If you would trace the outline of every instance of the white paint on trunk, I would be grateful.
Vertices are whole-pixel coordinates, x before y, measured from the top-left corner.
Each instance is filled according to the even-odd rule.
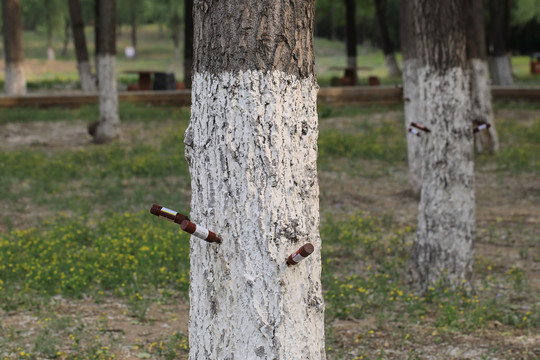
[[[393,77],[397,77],[401,75],[401,72],[398,65],[394,54],[389,54],[384,56],[385,63],[389,73],[389,76]]]
[[[195,237],[191,237],[190,304],[190,359],[325,359],[323,314],[324,308],[320,277],[321,270],[317,168],[316,164],[318,128],[316,101],[318,87],[314,77],[301,80],[281,72],[244,71],[236,74],[230,73],[219,74],[195,73],[193,78],[191,123],[186,132],[185,143],[192,181],[191,217],[193,221],[221,235],[223,244],[209,244]],[[300,264],[289,268],[286,264],[287,257],[308,241],[314,245],[316,251]]]
[[[350,68],[356,68],[357,66],[357,57],[355,56],[349,56],[351,57],[347,57],[347,67]]]
[[[86,61],[78,64],[78,69],[81,85],[82,90],[85,92],[96,92],[97,90],[95,79],[94,75],[92,74],[90,62]]]
[[[16,63],[12,63],[6,62],[5,67],[5,91],[7,95],[22,95],[26,94],[27,90],[27,86],[24,66],[23,62]]]
[[[427,137],[425,163],[416,237],[411,252],[411,273],[412,281],[423,290],[439,281],[455,285],[462,285],[463,280],[467,281],[471,278],[474,258],[473,241],[475,218],[474,207],[475,197],[474,193],[473,134],[470,117],[469,75],[465,69],[454,68],[442,73],[428,67],[418,70],[418,82],[420,101],[427,125],[432,131]]]
[[[115,56],[111,55],[98,55],[99,79],[100,120],[96,130],[96,134],[94,138],[94,142],[101,143],[108,142],[119,137],[120,133],[120,121],[118,113],[118,98],[116,74],[116,61]]]
[[[491,57],[488,59],[492,81],[493,85],[501,85],[505,86],[514,84],[513,80],[511,63],[508,56],[504,55],[504,56]]]
[[[54,50],[50,45],[47,49],[47,57],[48,61],[55,61],[55,52]]]
[[[489,129],[475,134],[475,142],[478,153],[483,151],[493,152],[498,150],[498,139],[493,115],[491,89],[489,82],[489,72],[487,62],[480,59],[471,59],[472,74],[471,83],[472,104],[471,109],[473,121],[488,123],[492,126]]]
[[[425,125],[425,121],[420,111],[419,100],[417,70],[417,63],[416,59],[410,59],[403,62],[403,71],[402,75],[403,79],[404,113],[405,117],[405,129],[407,136],[408,162],[409,170],[409,183],[412,189],[415,193],[419,193],[422,185],[422,167],[424,156],[423,149],[425,148],[427,135],[422,133],[419,137],[412,133],[407,131],[411,126],[410,123],[414,122]]]

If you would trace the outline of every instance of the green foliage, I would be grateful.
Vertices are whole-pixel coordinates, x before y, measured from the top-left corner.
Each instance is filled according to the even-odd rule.
[[[535,21],[540,22],[540,3],[536,0],[516,0],[515,5],[512,9],[512,19],[511,21],[513,25],[524,25],[529,22],[534,20]]]

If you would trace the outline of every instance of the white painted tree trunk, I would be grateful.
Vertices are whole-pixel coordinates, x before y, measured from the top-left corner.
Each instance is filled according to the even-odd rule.
[[[469,78],[467,71],[461,68],[452,68],[442,73],[428,67],[418,69],[420,101],[427,125],[432,131],[427,137],[425,164],[419,209],[419,218],[416,236],[411,253],[410,273],[413,283],[425,287],[420,290],[426,291],[429,285],[440,282],[456,286],[469,281],[472,276],[474,256],[473,251],[473,239],[475,219],[474,206],[475,199],[474,190],[473,135],[469,114],[470,109]]]
[[[114,140],[120,136],[120,121],[118,113],[118,98],[116,74],[116,60],[114,55],[98,55],[99,79],[100,120],[96,129],[96,133],[94,139],[95,143],[104,143]]]
[[[49,46],[47,49],[47,60],[50,61],[55,61],[55,52],[52,46]]]
[[[24,66],[23,62],[18,63],[14,63],[6,62],[5,67],[5,91],[7,95],[22,95],[26,94],[27,90],[27,86]]]
[[[507,55],[502,55],[504,56],[490,57],[488,58],[492,82],[495,85],[509,86],[514,84],[510,59]]]
[[[424,119],[420,111],[418,86],[417,67],[417,63],[416,59],[411,59],[403,61],[403,90],[404,104],[405,126],[407,137],[408,160],[409,174],[409,183],[411,188],[415,193],[419,194],[422,186],[422,168],[425,155],[423,151],[426,145],[427,134],[421,132],[419,136],[407,131],[411,127],[411,123],[414,122],[425,125]]]
[[[472,104],[471,109],[473,121],[489,123],[491,126],[490,128],[475,134],[475,141],[477,152],[494,152],[498,151],[499,144],[494,120],[491,97],[491,88],[489,84],[489,74],[488,65],[486,61],[478,59],[471,59],[471,65],[472,69],[471,94]]]
[[[92,74],[90,62],[86,61],[77,64],[80,79],[81,83],[81,87],[84,92],[93,92],[97,91],[94,75]]]
[[[318,87],[313,76],[301,80],[277,70],[270,72],[240,70],[213,75],[209,73],[195,73],[193,79],[191,122],[185,136],[186,152],[192,180],[191,220],[221,235],[223,244],[209,244],[195,237],[191,239],[190,321],[189,325],[190,359],[279,359],[312,360],[325,359],[323,312],[324,308],[320,277],[321,271],[317,169],[316,165],[318,128],[316,101]],[[307,242],[314,244],[315,252],[297,265],[288,267],[285,258]]]
[[[401,72],[397,63],[395,56],[396,55],[392,53],[384,56],[385,63],[389,73],[389,76],[393,77],[397,77],[401,75]]]

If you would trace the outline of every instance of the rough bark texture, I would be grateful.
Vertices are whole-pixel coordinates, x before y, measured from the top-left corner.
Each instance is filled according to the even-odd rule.
[[[20,95],[25,94],[27,89],[26,82],[22,41],[22,25],[20,13],[20,5],[19,0],[2,0],[3,30],[5,65],[5,90],[8,95]]]
[[[116,5],[114,0],[99,0],[100,4],[100,17],[99,34],[100,52],[98,55],[98,67],[100,110],[100,119],[95,134],[94,141],[97,143],[103,143],[111,141],[119,137],[120,133],[120,121],[118,113],[118,97],[116,75],[116,46],[115,17]]]
[[[82,90],[86,92],[92,92],[96,91],[95,77],[92,73],[87,47],[86,39],[84,29],[84,25],[81,5],[79,0],[69,0],[69,9],[73,33],[74,42],[77,61],[77,66],[81,83]]]
[[[420,97],[419,101],[426,124],[432,131],[426,137],[423,180],[419,210],[417,232],[411,253],[409,274],[414,285],[421,291],[426,291],[430,285],[439,282],[456,286],[467,282],[471,279],[473,262],[474,208],[473,135],[470,117],[470,81],[466,59],[465,6],[463,0],[449,0],[441,3],[425,0],[415,0],[415,25],[417,32],[417,48],[419,52],[418,83]]]
[[[509,20],[509,4],[507,0],[490,0],[491,30],[492,49],[493,51],[489,59],[489,64],[493,85],[513,85],[513,79],[511,65],[507,52],[506,44],[508,32]]]
[[[409,170],[409,183],[414,193],[419,194],[422,184],[422,167],[424,155],[423,150],[425,146],[425,136],[419,137],[407,131],[413,122],[422,124],[424,120],[420,112],[419,101],[415,35],[414,30],[412,0],[402,0],[400,11],[400,28],[401,44],[403,60],[403,71],[402,75],[403,81],[404,112],[405,118],[405,129],[407,136],[408,162]]]
[[[390,76],[395,77],[400,76],[401,72],[397,63],[394,52],[394,47],[391,41],[388,33],[388,29],[386,20],[386,16],[387,0],[374,0],[375,9],[376,9],[377,20],[379,28],[385,61]]]
[[[356,68],[357,64],[357,51],[356,28],[356,23],[355,19],[356,15],[356,0],[345,0],[346,12],[346,40],[347,62],[347,67],[352,68]]]
[[[184,0],[185,26],[184,51],[184,82],[187,88],[191,88],[192,80],[193,54],[193,34],[194,28],[193,17],[193,0]]]
[[[195,69],[193,82],[191,123],[186,132],[185,143],[192,181],[191,220],[223,236],[222,244],[210,244],[193,237],[191,241],[190,324],[190,359],[325,359],[323,307],[321,276],[317,169],[316,165],[318,126],[316,104],[317,86],[313,71],[312,27],[314,1],[250,0],[229,2],[199,1],[195,3]],[[308,242],[312,243],[316,250],[312,255],[297,265],[290,267],[286,266],[286,257]],[[244,55],[242,63],[238,63],[239,56],[236,51]]]

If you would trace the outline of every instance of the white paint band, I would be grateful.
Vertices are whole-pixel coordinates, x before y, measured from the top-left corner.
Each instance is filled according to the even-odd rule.
[[[209,234],[209,230],[201,226],[197,225],[195,227],[195,231],[191,234],[204,240],[205,240],[208,238]]]
[[[295,263],[297,263],[306,258],[304,257],[299,253],[295,255],[292,259]]]

